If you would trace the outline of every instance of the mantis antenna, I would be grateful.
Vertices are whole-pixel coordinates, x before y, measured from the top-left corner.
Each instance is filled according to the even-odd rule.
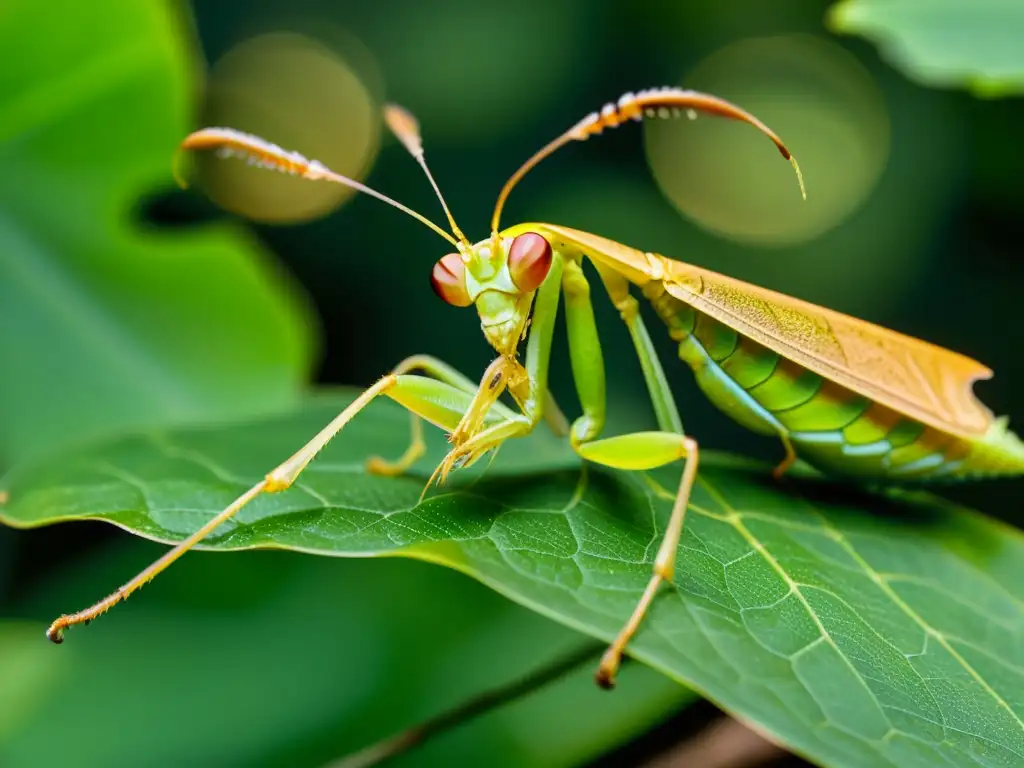
[[[497,233],[503,207],[512,189],[537,164],[571,141],[584,141],[603,132],[605,128],[614,128],[630,119],[639,122],[646,118],[663,118],[678,117],[684,109],[691,118],[699,111],[745,122],[755,127],[772,140],[784,158],[790,161],[796,173],[802,197],[806,200],[806,192],[802,175],[796,160],[778,136],[757,118],[739,107],[719,98],[695,91],[666,87],[624,94],[617,103],[607,103],[600,112],[593,112],[541,149],[522,165],[505,184],[499,195],[491,222],[492,233]]]
[[[418,120],[408,111],[397,104],[385,104],[384,109],[384,119],[392,133],[399,139],[423,170],[443,208],[453,233],[468,250],[471,244],[458,226],[441,192],[426,163]]]
[[[429,219],[391,198],[350,178],[334,172],[315,160],[310,160],[296,152],[289,152],[256,136],[244,133],[228,128],[210,127],[190,134],[180,145],[180,150],[214,150],[222,157],[236,156],[247,159],[250,164],[313,180],[324,180],[340,184],[369,195],[404,212],[422,223],[461,251],[460,243]],[[176,173],[179,183],[185,186],[180,176]]]

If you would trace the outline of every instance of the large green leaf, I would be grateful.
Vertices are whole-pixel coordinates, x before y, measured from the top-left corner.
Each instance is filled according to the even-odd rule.
[[[282,407],[295,397],[307,375],[311,350],[307,319],[285,281],[241,233],[223,226],[171,236],[145,230],[132,219],[140,195],[173,186],[171,164],[178,142],[190,130],[196,74],[187,28],[168,3],[107,0],[48,2],[6,0],[0,9],[4,62],[0,83],[0,364],[3,370],[0,403],[0,455],[20,456],[63,440],[109,428],[253,413],[263,407]]]
[[[1019,765],[1024,754],[1024,543],[1017,531],[926,495],[870,496],[849,487],[803,478],[776,486],[763,469],[713,455],[704,457],[673,585],[659,600],[632,650],[636,657],[697,689],[740,717],[757,723],[796,750],[830,766]],[[288,493],[258,499],[206,545],[223,550],[267,546],[335,556],[403,555],[434,561],[466,572],[513,599],[583,632],[608,640],[628,615],[646,582],[678,472],[638,475],[581,468],[562,444],[544,433],[508,444],[488,475],[461,473],[467,478],[417,504],[425,477],[445,446],[441,438],[412,477],[389,479],[365,475],[362,462],[368,453],[397,456],[407,439],[407,416],[395,405],[383,401],[356,419]],[[179,540],[273,467],[349,400],[320,401],[303,410],[258,423],[130,437],[17,470],[3,482],[11,496],[2,515],[11,525],[36,526],[71,519],[104,519],[161,542]],[[117,609],[103,622],[117,623]]]
[[[1024,92],[1024,3],[1015,0],[842,0],[829,11],[829,24],[835,30],[864,36],[878,44],[885,58],[909,76],[925,85],[942,87],[967,86],[980,95],[1000,96]]]

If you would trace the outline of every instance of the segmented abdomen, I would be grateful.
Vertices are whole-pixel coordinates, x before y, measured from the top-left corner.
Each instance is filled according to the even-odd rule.
[[[891,480],[925,480],[1022,471],[1024,457],[1014,445],[1009,452],[1003,445],[967,440],[913,420],[812,372],[670,296],[658,282],[650,282],[642,290],[679,345],[679,356],[693,369],[699,385],[710,400],[736,421],[754,431],[789,439],[799,457],[827,473]]]

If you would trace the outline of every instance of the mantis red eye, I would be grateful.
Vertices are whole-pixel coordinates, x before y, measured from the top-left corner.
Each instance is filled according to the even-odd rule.
[[[431,285],[435,293],[445,302],[455,307],[466,307],[473,303],[466,288],[465,267],[459,254],[453,253],[441,258],[434,266],[431,277]]]
[[[528,293],[538,288],[547,276],[552,260],[552,248],[544,237],[536,233],[525,233],[515,238],[510,247],[508,257],[508,265],[512,281],[519,290]]]

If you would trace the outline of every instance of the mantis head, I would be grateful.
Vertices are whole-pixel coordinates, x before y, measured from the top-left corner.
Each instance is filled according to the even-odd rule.
[[[431,276],[431,284],[435,293],[449,305],[464,307],[475,304],[480,317],[482,329],[488,341],[498,353],[510,357],[514,356],[519,341],[524,337],[534,293],[548,275],[552,261],[552,249],[547,240],[537,233],[527,232],[514,237],[490,238],[442,257],[434,266]]]
[[[552,249],[546,239],[535,233],[522,233],[515,237],[499,237],[496,226],[491,237],[472,245],[456,223],[425,161],[418,122],[410,113],[396,105],[388,105],[384,112],[385,121],[390,129],[417,161],[430,181],[447,217],[458,251],[442,257],[435,265],[431,274],[431,284],[435,294],[452,306],[465,307],[475,304],[481,321],[481,326],[487,340],[498,353],[509,358],[514,357],[519,342],[525,335],[534,293],[547,276],[552,260]]]

